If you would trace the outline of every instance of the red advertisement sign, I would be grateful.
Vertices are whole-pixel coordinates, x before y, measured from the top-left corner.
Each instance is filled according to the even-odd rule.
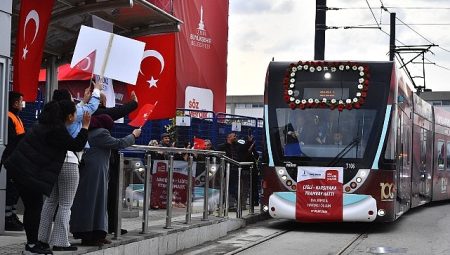
[[[155,160],[153,166],[152,172],[153,172],[150,204],[151,208],[166,208],[167,190],[167,181],[168,161],[164,160]],[[174,161],[173,186],[173,199],[172,201],[175,206],[182,207],[186,204],[187,200],[187,188],[188,184],[187,169],[187,162],[183,161]],[[193,176],[195,176],[195,162],[193,168]],[[194,179],[192,176],[192,183],[194,183]]]
[[[174,15],[178,18],[183,21],[180,32],[176,33],[177,91],[177,107],[183,108],[186,104],[186,88],[190,86],[197,88],[209,89],[212,93],[213,101],[213,111],[218,112],[226,112],[227,55],[228,31],[228,20],[229,0],[199,0],[183,1],[179,1],[173,1]],[[205,105],[202,95],[198,95],[198,97],[189,96],[189,101],[195,101]]]
[[[313,167],[298,167],[298,178],[296,204],[296,219],[303,222],[311,222],[342,221],[343,217],[343,168]]]

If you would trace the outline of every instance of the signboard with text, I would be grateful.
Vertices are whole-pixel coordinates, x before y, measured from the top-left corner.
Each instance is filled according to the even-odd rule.
[[[151,208],[166,208],[167,188],[167,176],[169,165],[167,160],[154,160],[152,168],[152,178],[151,195],[150,204]],[[182,206],[186,204],[187,198],[187,189],[188,181],[187,176],[188,162],[175,160],[174,162],[173,185],[173,202],[177,206]],[[192,179],[194,184],[195,171],[196,167],[196,162],[194,162],[192,168]]]
[[[298,168],[297,183],[296,206],[296,219],[303,222],[307,222],[342,221],[343,217],[343,167],[314,167],[300,166]]]

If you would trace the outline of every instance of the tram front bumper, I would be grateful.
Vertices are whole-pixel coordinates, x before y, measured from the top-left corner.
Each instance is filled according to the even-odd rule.
[[[371,195],[351,194],[343,194],[343,202],[342,221],[347,222],[371,222],[375,220],[377,216],[377,208],[376,201]],[[301,222],[302,221],[313,222],[316,220],[298,218],[296,205],[297,201],[296,192],[274,192],[269,198],[269,206],[268,211],[272,218],[293,219]],[[317,222],[324,221],[323,215],[322,217],[318,218]],[[331,221],[330,219],[325,221]]]

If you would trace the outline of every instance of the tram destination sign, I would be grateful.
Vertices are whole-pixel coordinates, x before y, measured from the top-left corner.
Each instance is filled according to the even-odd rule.
[[[303,98],[307,99],[310,98],[315,98],[324,99],[322,98],[331,99],[345,99],[349,98],[349,88],[304,88],[304,94]]]

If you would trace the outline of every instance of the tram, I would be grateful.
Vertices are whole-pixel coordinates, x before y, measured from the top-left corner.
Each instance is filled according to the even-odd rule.
[[[387,222],[394,221],[410,209],[431,202],[450,198],[448,183],[450,176],[450,112],[434,107],[420,98],[414,91],[394,62],[300,61],[295,63],[285,62],[271,62],[268,67],[265,88],[265,134],[267,146],[267,163],[263,166],[262,199],[263,209],[275,218],[294,219],[301,222]]]

